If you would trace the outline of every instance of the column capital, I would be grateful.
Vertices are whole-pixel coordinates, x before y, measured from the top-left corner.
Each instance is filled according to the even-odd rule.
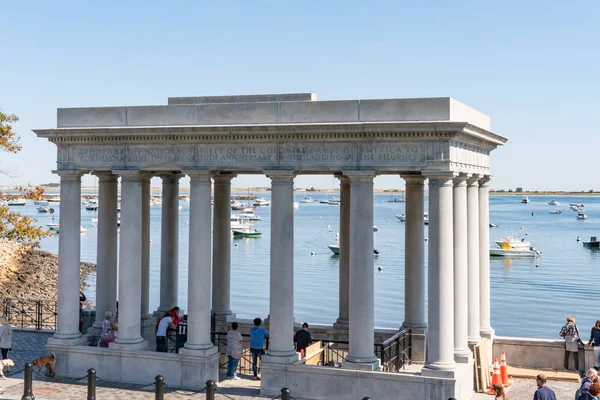
[[[347,176],[341,173],[337,173],[333,175],[340,180],[340,185],[343,184],[349,184],[350,182],[350,178]]]
[[[182,173],[190,177],[190,179],[210,179],[216,174],[212,171],[208,170],[183,170]]]
[[[178,171],[175,171],[171,172],[159,173],[158,176],[162,179],[163,183],[176,183],[185,175]]]
[[[264,172],[266,176],[272,180],[272,182],[279,181],[294,181],[292,180],[296,177],[296,173],[295,171],[283,170],[276,170],[268,171],[266,170],[262,172]]]
[[[425,182],[426,177],[420,174],[412,173],[402,173],[404,174],[400,174],[401,178],[405,180],[406,181],[406,185],[420,185],[420,186],[424,185],[424,180]]]
[[[481,175],[477,174],[470,174],[468,177],[467,181],[467,185],[470,186],[477,186],[479,185],[479,181],[481,177]]]
[[[136,170],[113,170],[112,173],[121,177],[122,182],[126,181],[131,182],[141,182],[143,179],[145,175],[142,171]]]
[[[483,188],[484,187],[489,187],[489,183],[493,177],[490,175],[483,175],[479,180],[479,186]]]
[[[217,172],[213,175],[214,183],[217,184],[229,184],[231,180],[232,179],[237,176],[237,175],[233,173],[229,173]]]
[[[82,176],[87,172],[76,170],[53,170],[52,173],[55,174],[59,175],[61,179],[61,181],[80,181]]]
[[[92,174],[99,178],[99,182],[115,182],[118,180],[118,176],[114,174],[110,171],[93,171]]]
[[[469,175],[466,173],[460,173],[453,179],[454,187],[458,187],[467,186],[467,180],[469,179]]]
[[[375,171],[369,170],[364,171],[342,171],[344,175],[350,179],[351,184],[372,184],[373,180],[376,175]]]

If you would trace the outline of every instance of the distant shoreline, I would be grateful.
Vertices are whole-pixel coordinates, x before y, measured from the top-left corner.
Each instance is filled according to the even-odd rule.
[[[490,191],[490,195],[507,196],[600,196],[600,191],[590,193],[588,192],[551,191],[535,191],[513,192],[506,192]],[[231,187],[231,193],[259,193],[270,192],[265,188],[237,188]],[[301,193],[339,193],[339,189],[316,189],[312,192],[306,188],[297,188],[294,192]],[[375,188],[373,192],[379,194],[402,195],[406,194],[404,189],[379,189]],[[82,194],[94,194],[98,192],[98,187],[82,187]],[[18,190],[18,186],[0,186],[0,193],[9,190]],[[154,193],[161,193],[161,187],[152,187],[151,190]],[[189,188],[180,187],[180,193],[189,193]],[[46,190],[59,190],[59,187],[41,187]],[[35,187],[20,187],[23,189],[32,189]]]

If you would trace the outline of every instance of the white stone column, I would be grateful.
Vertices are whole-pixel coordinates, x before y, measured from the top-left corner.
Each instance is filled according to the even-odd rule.
[[[431,370],[438,371],[447,371],[456,369],[454,358],[454,289],[453,269],[454,265],[453,250],[453,173],[448,173],[429,176],[429,213],[428,244],[429,248],[428,267],[428,318],[427,359],[425,367],[422,372],[428,374]]]
[[[486,176],[479,180],[479,241],[480,301],[480,333],[483,338],[493,339],[494,330],[491,326],[490,315],[490,273],[489,250],[489,186],[490,176]]]
[[[479,175],[473,174],[467,182],[467,226],[468,266],[468,340],[470,348],[481,341],[480,330],[480,290],[479,249],[479,192]]]
[[[425,307],[425,287],[426,283],[425,270],[425,237],[424,214],[424,177],[419,174],[403,174],[402,178],[406,180],[406,209],[405,232],[405,278],[404,289],[405,299],[403,328],[411,329],[411,357],[413,362],[425,363],[426,351],[426,333],[427,327]]]
[[[97,247],[96,280],[96,314],[93,328],[101,333],[102,324],[105,312],[109,311],[116,315],[117,284],[117,221],[118,177],[110,172],[95,172],[99,180]]]
[[[141,182],[142,186],[142,198],[141,202],[142,220],[142,253],[141,257],[142,263],[142,282],[141,311],[142,317],[147,318],[150,316],[149,303],[149,291],[150,269],[150,200],[151,194],[150,183],[151,175],[144,175]]]
[[[217,353],[217,349],[211,341],[211,278],[211,180],[212,174],[207,171],[189,171],[190,183],[189,250],[188,285],[188,334],[184,354],[206,355]]]
[[[267,356],[263,359],[266,363],[289,364],[298,359],[293,343],[294,327],[294,214],[293,210],[294,192],[293,188],[295,173],[291,171],[264,171],[271,180],[271,238],[270,261],[270,315],[269,319],[270,329],[270,338]]]
[[[158,309],[159,313],[161,314],[177,305],[178,294],[179,244],[179,184],[180,174],[167,174],[161,175],[162,181],[162,209],[161,232],[161,258],[160,281],[160,305]]]
[[[142,246],[142,210],[140,206],[142,202],[142,185],[143,175],[136,171],[113,171],[121,176],[121,226],[120,230],[118,295],[119,303],[119,330],[117,338],[108,347],[123,350],[135,350],[147,348],[147,342],[143,341],[141,334],[141,326]]]
[[[350,219],[349,286],[350,290],[349,295],[349,352],[342,367],[348,369],[375,370],[379,368],[379,361],[374,354],[374,255],[373,226],[373,179],[375,175],[373,171],[352,171],[344,174],[350,178]]]
[[[48,344],[71,345],[81,344],[85,340],[79,332],[79,300],[80,278],[80,225],[81,215],[81,173],[73,170],[60,170],[55,172],[60,176],[60,195],[61,201],[59,221],[60,228],[59,239],[58,270],[58,300],[57,329],[53,337],[48,340]]]
[[[350,180],[346,177],[342,175],[338,175],[340,182],[340,231],[339,244],[340,248],[339,263],[339,309],[338,318],[332,327],[337,330],[346,331],[349,329],[349,253],[350,215]]]
[[[454,179],[453,200],[454,262],[454,351],[455,361],[463,363],[469,363],[471,352],[468,346],[468,268],[467,225],[467,193],[466,174],[461,174]]]
[[[231,269],[230,261],[231,257],[231,180],[234,176],[230,174],[221,174],[214,176],[214,193],[213,248],[212,283],[213,288],[212,295],[212,312],[219,319],[225,321],[232,313],[230,305]]]

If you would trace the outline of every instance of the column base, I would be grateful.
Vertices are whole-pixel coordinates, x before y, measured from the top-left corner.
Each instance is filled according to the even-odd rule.
[[[143,340],[142,338],[136,339],[136,341],[129,342],[116,342],[120,338],[116,337],[115,342],[109,344],[109,349],[114,350],[125,351],[129,351],[148,350],[148,342]]]
[[[94,325],[88,328],[86,332],[86,334],[89,334],[95,336],[100,336],[102,333],[102,325],[100,324],[96,325],[95,323]]]
[[[79,337],[57,337],[56,334],[52,337],[48,338],[47,345],[59,346],[70,347],[82,345],[87,344],[89,340],[89,336],[79,334]]]
[[[480,343],[482,339],[481,337],[468,337],[468,345],[471,351],[472,349],[473,351],[473,346],[474,346]]]
[[[481,328],[480,330],[480,334],[482,338],[489,339],[493,339],[494,337],[495,332],[493,328],[489,327],[487,328]]]
[[[187,347],[187,344],[182,348],[179,349],[179,354],[189,356],[208,358],[218,353],[218,346],[213,346],[211,342],[210,347],[200,348]]]
[[[471,351],[467,348],[463,349],[455,349],[454,354],[454,358],[456,363],[460,363],[463,364],[469,363],[473,360],[473,356]]]
[[[345,361],[342,364],[342,369],[352,370],[367,371],[376,371],[380,370],[380,361],[375,357],[367,359],[357,358],[351,356],[347,356]]]
[[[457,364],[453,362],[451,363],[435,364],[428,365],[421,369],[421,375],[424,376],[434,377],[441,378],[456,379],[457,375],[456,368]],[[442,366],[446,367],[443,369],[437,367]]]
[[[333,324],[333,328],[334,330],[343,331],[348,331],[349,329],[349,320],[346,320],[338,318]]]
[[[156,338],[155,334],[156,334],[155,328],[156,320],[151,314],[146,314],[141,316],[141,335],[143,340],[148,342],[148,346],[150,349],[154,349],[156,345]]]
[[[272,364],[280,364],[287,365],[292,364],[300,359],[300,355],[293,350],[288,351],[284,352],[276,352],[271,350],[267,350],[267,352],[262,358],[261,363]]]

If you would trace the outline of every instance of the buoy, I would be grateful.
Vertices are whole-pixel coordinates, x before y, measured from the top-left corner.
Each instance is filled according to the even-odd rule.
[[[380,265],[378,268],[378,271],[382,271],[383,269],[382,265],[381,267]]]
[[[235,247],[238,247],[238,243],[235,243]]]
[[[428,237],[425,237],[425,241],[428,241]]]
[[[540,264],[536,264],[536,268],[539,268],[540,266]]]
[[[328,223],[327,227],[330,231],[331,228],[330,225]]]
[[[185,224],[188,224],[188,221],[186,219]]]
[[[578,235],[577,240],[578,243],[580,241],[580,237]]]
[[[389,219],[385,220],[388,222],[391,220]]]
[[[150,239],[149,243],[152,243],[152,240]]]
[[[373,226],[373,232],[378,232],[379,230],[377,226]]]
[[[311,256],[314,256],[315,254],[315,252],[311,252]]]

